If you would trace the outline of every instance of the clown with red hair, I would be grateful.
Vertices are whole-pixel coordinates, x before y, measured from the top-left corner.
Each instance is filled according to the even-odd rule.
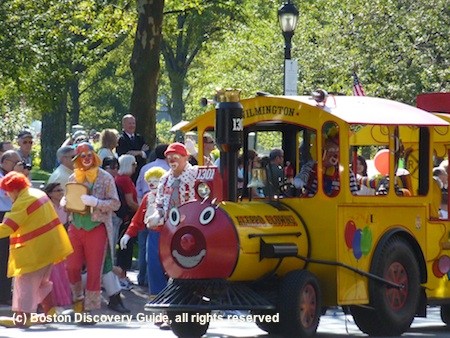
[[[30,313],[36,313],[39,304],[46,314],[53,314],[54,311],[51,292],[52,284],[49,280],[53,264],[63,260],[73,252],[72,247],[66,231],[59,218],[48,196],[41,190],[32,188],[28,179],[24,174],[13,171],[5,175],[0,181],[0,188],[5,191],[13,202],[11,211],[6,213],[3,221],[0,225],[0,237],[10,237],[10,253],[8,265],[8,276],[15,278],[13,295],[12,310],[17,314],[13,317],[3,317],[0,321],[0,325],[7,326],[29,326]]]
[[[83,142],[76,146],[74,159],[74,172],[69,178],[69,182],[75,182],[86,186],[89,193],[81,196],[81,200],[87,207],[88,213],[71,212],[70,217],[70,224],[68,230],[70,239],[75,251],[67,258],[67,268],[73,296],[75,312],[99,310],[101,306],[101,278],[108,247],[110,257],[114,256],[115,243],[113,233],[112,212],[120,208],[120,203],[113,177],[107,172],[99,167],[101,162],[90,143]],[[86,290],[84,290],[81,276],[83,265],[87,271],[87,277]]]

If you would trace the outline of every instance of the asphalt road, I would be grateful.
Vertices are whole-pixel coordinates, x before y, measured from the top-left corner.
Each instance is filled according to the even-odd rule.
[[[137,286],[130,291],[123,291],[124,303],[132,310],[132,317],[120,316],[107,308],[105,299],[103,305],[101,322],[91,326],[81,326],[68,319],[60,317],[59,322],[45,325],[37,325],[27,329],[9,328],[0,328],[0,338],[58,338],[101,337],[116,338],[139,337],[172,338],[176,336],[170,331],[162,331],[153,323],[155,318],[148,312],[143,311],[144,306],[147,301],[146,290]],[[217,317],[211,321],[205,338],[280,338],[275,335],[270,335],[261,330],[253,322],[243,322],[236,320],[227,320]],[[326,315],[322,316],[316,337],[321,338],[334,338],[351,336],[362,337],[367,336],[359,331],[350,315],[346,315],[339,309],[328,309]],[[430,307],[427,318],[416,318],[411,327],[402,337],[450,337],[450,331],[440,319],[439,307]],[[0,315],[9,315],[10,308],[0,308]],[[133,278],[133,274],[129,275]]]
[[[128,336],[136,338],[144,337],[172,338],[176,336],[170,331],[162,331],[151,322],[147,322],[143,319],[148,313],[142,312],[140,319],[134,319],[128,322],[126,318],[104,319],[105,321],[92,326],[81,326],[70,323],[51,324],[34,326],[28,329],[0,329],[0,338],[20,338],[24,337],[39,338],[54,338],[96,337],[123,338]],[[275,335],[269,335],[257,328],[254,323],[225,320],[213,320],[204,338],[280,338]],[[316,337],[321,338],[334,338],[351,336],[358,337],[364,336],[355,325],[351,316],[344,315],[340,310],[328,310],[326,315],[321,317],[321,322]],[[417,318],[409,331],[401,337],[450,337],[450,330],[441,322],[438,308],[429,308],[428,318]]]

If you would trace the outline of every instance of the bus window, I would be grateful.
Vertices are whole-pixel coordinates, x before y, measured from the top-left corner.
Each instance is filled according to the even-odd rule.
[[[322,156],[323,170],[323,189],[325,194],[329,196],[335,196],[339,194],[340,188],[340,179],[339,166],[340,160],[339,137],[339,129],[337,124],[333,122],[328,122],[323,125],[322,133],[323,131],[323,142],[322,146],[323,152]]]
[[[299,148],[298,155],[299,169],[297,174],[294,178],[293,183],[298,192],[300,197],[311,197],[316,194],[318,185],[317,182],[317,144],[316,131],[311,129],[301,129],[298,133],[298,140]]]

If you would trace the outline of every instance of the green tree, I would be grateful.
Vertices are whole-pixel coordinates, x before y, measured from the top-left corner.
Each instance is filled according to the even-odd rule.
[[[15,34],[10,38],[17,48],[16,60],[23,58],[24,62],[11,65],[12,75],[26,105],[42,115],[42,168],[51,171],[55,162],[56,150],[65,138],[67,115],[70,110],[72,114],[72,124],[79,122],[79,88],[83,73],[121,43],[126,36],[131,24],[126,14],[127,2],[121,0],[113,1],[105,5],[104,1],[90,0],[75,1],[65,0],[61,1],[45,0],[30,2],[19,0],[6,0],[8,5],[1,8],[6,10],[6,26]]]

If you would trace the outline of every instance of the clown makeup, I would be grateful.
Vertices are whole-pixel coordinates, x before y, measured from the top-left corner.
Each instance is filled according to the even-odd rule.
[[[147,182],[150,189],[150,190],[154,190],[157,189],[159,182],[159,178],[151,177]]]
[[[339,148],[337,145],[333,145],[329,144],[326,148],[324,152],[323,159],[324,166],[327,167],[334,166],[338,164],[339,160]]]
[[[82,152],[80,156],[80,160],[83,167],[83,168],[88,169],[94,164],[93,155],[94,154],[90,151],[86,152]]]
[[[187,157],[183,156],[180,154],[175,153],[171,153],[166,156],[167,161],[174,174],[180,174],[184,168],[187,161]]]

